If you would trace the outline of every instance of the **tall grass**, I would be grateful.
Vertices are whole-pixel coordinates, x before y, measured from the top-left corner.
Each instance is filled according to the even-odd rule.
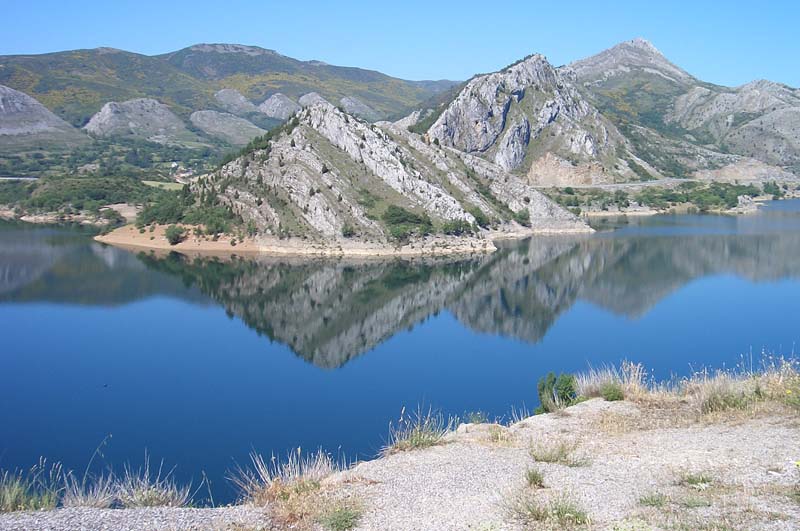
[[[250,466],[246,468],[239,467],[230,478],[240,491],[244,500],[259,504],[264,504],[277,499],[287,499],[293,495],[300,494],[318,489],[322,480],[334,473],[344,468],[344,464],[322,450],[306,455],[305,456],[299,447],[296,451],[290,452],[285,460],[280,460],[273,456],[268,461],[260,454],[252,453]]]
[[[382,451],[383,456],[389,454],[400,451],[406,451],[431,447],[442,443],[446,435],[454,429],[458,419],[451,417],[446,417],[440,412],[429,409],[425,411],[419,406],[416,411],[407,416],[403,407],[398,422],[390,424],[388,440]]]
[[[129,465],[125,466],[123,475],[116,483],[116,498],[120,505],[126,508],[147,507],[181,507],[187,505],[192,498],[191,485],[178,485],[174,477],[174,467],[165,473],[163,460],[156,469],[151,471],[149,455],[145,454],[144,465],[137,469],[133,469]]]
[[[52,509],[56,507],[62,490],[62,466],[58,463],[48,464],[45,459],[40,459],[39,463],[25,471],[6,471],[0,472],[0,512]]]
[[[795,358],[770,357],[763,354],[761,366],[756,367],[752,364],[740,363],[737,367],[718,370],[700,370],[683,379],[659,382],[646,378],[646,373],[642,365],[624,361],[620,368],[606,366],[598,369],[592,368],[575,376],[578,394],[585,398],[602,397],[609,399],[619,399],[619,391],[626,400],[650,400],[660,398],[677,398],[689,400],[700,414],[710,414],[733,410],[745,410],[759,402],[768,400],[780,402],[800,410],[800,366]]]
[[[149,456],[145,455],[144,466],[135,470],[126,466],[123,476],[116,476],[111,470],[96,476],[89,475],[89,465],[81,478],[72,471],[65,471],[60,463],[49,465],[44,458],[36,465],[25,471],[0,471],[0,512],[53,509],[59,506],[66,507],[114,508],[119,507],[153,507],[158,506],[175,507],[188,505],[193,496],[190,487],[179,485],[173,477],[174,469],[164,474],[163,461],[156,470],[151,470]]]

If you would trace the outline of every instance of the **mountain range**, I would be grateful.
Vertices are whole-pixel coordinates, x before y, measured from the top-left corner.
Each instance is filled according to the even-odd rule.
[[[732,89],[701,81],[669,61],[648,41],[635,38],[588,58],[558,68],[536,53],[494,73],[476,76],[466,82],[399,80],[376,72],[292,59],[262,48],[230,44],[201,44],[153,58],[107,48],[31,56],[0,57],[0,144],[21,150],[19,138],[66,146],[93,139],[136,139],[156,145],[179,145],[191,149],[252,144],[218,168],[208,171],[191,185],[203,202],[220,203],[258,234],[332,238],[354,236],[382,241],[394,232],[421,233],[434,226],[460,233],[474,229],[514,232],[529,224],[542,230],[575,230],[577,219],[542,196],[536,188],[599,185],[681,179],[739,182],[796,181],[800,166],[800,90],[763,80]],[[386,218],[389,206],[395,207],[394,226]]]

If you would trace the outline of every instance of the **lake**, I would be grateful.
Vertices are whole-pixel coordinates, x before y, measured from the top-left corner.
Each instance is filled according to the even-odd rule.
[[[491,417],[507,416],[513,408],[537,406],[536,381],[549,371],[566,372],[629,360],[643,363],[655,378],[679,377],[704,367],[733,366],[766,353],[791,356],[800,337],[800,201],[773,202],[756,215],[744,217],[673,215],[596,222],[598,234],[582,237],[550,237],[506,243],[494,255],[465,259],[353,261],[266,259],[204,260],[130,253],[98,244],[82,231],[0,224],[0,464],[1,468],[30,467],[41,455],[81,471],[104,440],[96,467],[141,464],[145,451],[171,468],[180,480],[210,479],[217,502],[234,500],[235,493],[224,477],[253,452],[282,455],[296,446],[310,451],[319,447],[351,459],[374,457],[385,441],[389,423],[403,408],[434,407],[449,415],[481,410]]]

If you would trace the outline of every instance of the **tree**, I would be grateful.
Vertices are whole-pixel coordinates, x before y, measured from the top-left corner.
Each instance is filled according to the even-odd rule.
[[[183,228],[175,225],[171,225],[165,230],[165,235],[170,245],[175,245],[179,243],[183,240],[185,232]]]

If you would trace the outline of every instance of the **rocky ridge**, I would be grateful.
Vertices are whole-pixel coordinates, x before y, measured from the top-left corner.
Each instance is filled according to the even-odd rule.
[[[183,121],[165,105],[153,99],[145,98],[140,98],[123,102],[110,102],[104,105],[100,111],[92,117],[84,129],[91,134],[100,137],[125,136],[129,135],[160,143],[169,143],[180,139],[191,140],[195,139],[195,135],[188,131]]]
[[[595,179],[604,182],[638,178],[625,161],[633,158],[621,133],[581,95],[568,78],[555,68],[542,55],[533,55],[501,71],[473,78],[444,110],[428,131],[429,137],[440,143],[489,160],[505,170],[527,175],[530,182],[536,183],[539,178],[538,162],[548,155],[566,162],[577,171],[589,171],[596,174]]]
[[[417,135],[390,127],[382,129],[343,112],[326,102],[319,102],[301,111],[270,142],[268,148],[245,154],[216,172],[200,178],[193,186],[200,198],[214,196],[259,233],[267,235],[284,234],[336,242],[349,237],[391,245],[391,238],[380,216],[390,204],[430,218],[436,227],[449,222],[477,223],[476,215],[491,220],[496,234],[532,233],[538,231],[591,231],[586,225],[570,213],[553,203],[518,177],[489,162],[452,149],[427,143]],[[475,238],[493,237],[494,232],[479,230]],[[526,227],[516,223],[524,211]]]
[[[258,110],[270,117],[281,120],[285,120],[301,109],[301,106],[285,95],[281,93],[275,93],[258,106]]]
[[[190,116],[190,120],[193,125],[207,134],[211,136],[222,140],[229,144],[243,146],[256,137],[266,134],[267,131],[256,126],[247,120],[231,114],[218,112],[212,110],[196,111]]]
[[[800,169],[800,91],[774,82],[759,80],[734,88],[719,86],[699,80],[673,64],[649,42],[643,39],[635,39],[618,45],[599,54],[573,63],[562,69],[566,74],[574,76],[584,94],[614,122],[636,146],[638,155],[667,176],[683,177],[733,164],[740,165],[744,172],[755,160],[797,173]]]
[[[245,116],[250,113],[260,111],[255,105],[241,94],[238,90],[226,88],[220,90],[215,93],[214,98],[225,111],[238,116]]]
[[[69,146],[84,143],[87,139],[81,132],[57,116],[33,98],[23,93],[0,84],[0,144],[7,145],[16,145],[33,142],[55,142]]]

